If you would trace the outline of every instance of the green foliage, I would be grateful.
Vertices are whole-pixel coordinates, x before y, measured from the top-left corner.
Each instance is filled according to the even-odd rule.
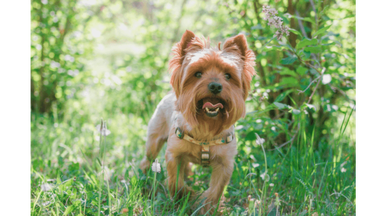
[[[250,47],[256,55],[256,75],[252,81],[250,95],[247,100],[247,115],[236,124],[238,140],[238,153],[232,178],[224,193],[226,200],[224,209],[219,209],[226,215],[254,214],[268,215],[310,215],[316,212],[326,215],[355,215],[356,196],[355,172],[355,1],[317,1],[313,0],[263,1],[177,1],[173,3],[166,1],[147,2],[126,0],[110,1],[85,1],[67,0],[47,1],[33,0],[31,8],[31,111],[31,215],[140,215],[184,215],[196,212],[187,197],[178,203],[172,202],[165,187],[166,174],[163,149],[159,157],[162,169],[161,173],[144,175],[138,168],[140,160],[143,156],[148,122],[159,101],[171,90],[167,68],[171,48],[186,29],[210,37],[213,44],[240,33],[246,34]],[[278,15],[290,29],[290,35],[279,40],[274,36],[277,29],[269,26],[262,12],[263,4],[278,9]],[[211,171],[194,165],[194,175],[186,182],[196,191],[203,192],[208,186]],[[112,134],[104,137],[95,128],[102,116]],[[254,141],[265,139],[263,146]]]

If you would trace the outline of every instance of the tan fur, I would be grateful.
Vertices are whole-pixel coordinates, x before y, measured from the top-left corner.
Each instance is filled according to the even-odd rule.
[[[165,158],[167,163],[168,187],[173,197],[176,191],[179,198],[191,189],[183,184],[190,167],[189,163],[200,164],[201,156],[201,147],[197,145],[178,138],[175,134],[176,125],[196,140],[207,140],[221,138],[234,131],[234,123],[240,118],[245,116],[245,101],[247,97],[252,77],[255,73],[254,66],[255,56],[248,46],[244,35],[238,35],[226,40],[221,51],[219,43],[217,48],[209,48],[209,40],[202,38],[196,37],[193,32],[187,30],[182,37],[181,41],[173,47],[174,56],[168,64],[172,74],[171,83],[174,91],[166,96],[159,104],[149,123],[148,134],[146,145],[146,155],[140,165],[145,174],[152,162],[157,156],[165,141],[167,140],[167,146]],[[237,152],[236,139],[229,143],[210,147],[210,165],[213,169],[209,188],[202,196],[206,205],[203,211],[215,207],[223,192],[224,187],[228,184],[233,171],[234,156]],[[206,98],[212,98],[221,99],[224,103],[224,109],[215,117],[208,117],[198,103]],[[214,81],[222,84],[223,90],[219,94],[214,96],[208,89],[208,84]],[[202,72],[202,78],[197,78],[193,75],[198,71]],[[233,77],[229,80],[225,79],[225,73],[229,73]],[[176,188],[178,165],[179,169],[178,183]]]

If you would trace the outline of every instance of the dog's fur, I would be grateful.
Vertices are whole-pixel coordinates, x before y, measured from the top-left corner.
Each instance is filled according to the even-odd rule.
[[[176,125],[196,140],[209,140],[221,138],[234,131],[234,123],[246,113],[245,103],[250,87],[251,78],[255,73],[254,67],[255,55],[249,48],[244,34],[227,39],[223,46],[223,50],[220,49],[220,42],[216,48],[209,47],[209,39],[199,38],[192,32],[188,30],[183,34],[181,41],[172,48],[174,56],[169,63],[169,68],[172,74],[170,82],[174,91],[163,98],[159,104],[149,123],[146,147],[146,155],[140,165],[145,174],[151,163],[157,156],[165,141],[167,141],[166,157],[168,178],[168,187],[173,197],[177,191],[179,197],[191,190],[184,183],[184,178],[188,171],[190,162],[200,165],[201,157],[201,147],[197,145],[178,138],[175,134]],[[229,144],[210,146],[210,165],[213,169],[209,189],[202,195],[207,205],[206,209],[216,205],[223,192],[224,187],[228,184],[233,171],[234,156],[237,154],[235,138]],[[215,117],[208,117],[202,107],[204,101],[220,102],[225,106]],[[218,82],[224,87],[219,94],[213,94],[208,88],[209,82]],[[195,77],[195,72],[202,72],[202,78]],[[179,169],[178,183],[176,187],[178,165]],[[228,81],[225,76],[227,72],[231,77]]]

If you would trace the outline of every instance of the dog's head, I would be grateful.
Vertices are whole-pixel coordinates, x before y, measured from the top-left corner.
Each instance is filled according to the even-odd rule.
[[[254,67],[255,55],[248,47],[246,39],[244,35],[237,35],[226,40],[223,46],[223,50],[220,49],[220,42],[217,48],[209,48],[209,40],[202,38],[196,37],[193,32],[187,30],[183,35],[181,41],[176,44],[173,48],[174,57],[169,61],[169,69],[172,74],[170,82],[173,88],[177,98],[176,105],[176,110],[181,111],[184,117],[193,128],[204,121],[223,125],[223,129],[228,128],[236,122],[239,118],[244,117],[246,112],[245,103],[250,88],[250,84],[252,77],[255,73]]]

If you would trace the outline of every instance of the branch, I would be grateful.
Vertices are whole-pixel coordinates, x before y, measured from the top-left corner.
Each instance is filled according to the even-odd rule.
[[[317,85],[316,86],[309,99],[307,103],[311,103],[310,102],[315,92],[318,87],[319,84],[321,80],[321,77],[318,81]],[[320,78],[322,74],[323,74],[325,70],[325,67],[324,70],[323,70],[321,75],[319,76]]]
[[[265,43],[261,49],[262,52],[264,48],[277,36],[273,36],[267,43]]]
[[[304,37],[308,38],[303,25],[300,19],[296,19],[298,20],[298,23]],[[298,17],[300,17],[300,15],[298,11],[296,9],[295,12]]]
[[[315,81],[321,78],[321,76],[318,77],[311,82],[306,89],[302,91],[303,90],[296,90],[300,92],[297,94],[303,93],[310,87],[312,83],[317,82]]]
[[[278,148],[282,148],[283,147],[289,143],[292,143],[299,131],[300,127],[300,125],[298,125],[298,129],[297,130],[294,134],[292,138],[288,141],[284,143],[277,147],[275,145],[275,149],[270,149],[267,151],[272,151],[278,149]]]
[[[321,75],[322,75],[322,72],[318,69],[312,65],[308,63],[303,61],[302,59],[297,53],[290,49],[287,50],[289,50],[295,55],[297,56],[299,60],[303,65],[308,66],[314,69]]]
[[[310,2],[315,13],[315,22],[317,26],[318,24],[317,12],[315,6],[315,5],[313,1],[314,0],[310,0]]]

